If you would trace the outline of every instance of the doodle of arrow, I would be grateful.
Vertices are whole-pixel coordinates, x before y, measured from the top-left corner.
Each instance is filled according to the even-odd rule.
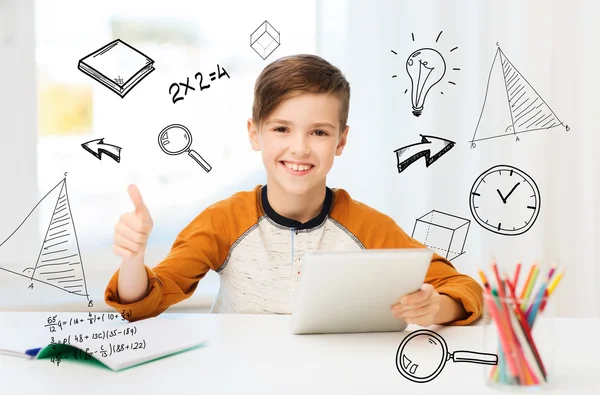
[[[101,154],[104,153],[110,157],[118,163],[120,162],[120,155],[121,147],[113,145],[103,143],[104,138],[100,138],[83,143],[82,146],[84,149],[92,154],[101,161]]]
[[[452,148],[454,147],[455,142],[445,139],[433,136],[420,135],[422,138],[421,142],[409,145],[398,149],[394,151],[396,153],[398,165],[398,172],[400,173],[417,160],[422,157],[425,157],[425,163],[427,168]],[[411,155],[402,161],[400,160],[403,155]],[[433,155],[431,155],[432,152],[437,152]]]

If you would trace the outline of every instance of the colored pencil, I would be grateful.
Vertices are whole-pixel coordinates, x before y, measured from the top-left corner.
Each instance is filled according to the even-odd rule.
[[[516,291],[517,286],[515,283],[511,283],[508,279],[508,275],[505,273],[509,287],[510,294],[506,297],[512,299],[511,308],[512,306],[511,313],[512,327],[515,331],[519,341],[521,350],[523,354],[524,364],[529,377],[528,384],[539,384],[539,380],[538,378],[542,376],[542,373],[534,360],[534,356],[531,349],[530,343],[527,338],[526,333],[529,330],[521,319],[523,312],[518,303],[516,296],[517,292]]]
[[[529,303],[529,307],[526,314],[527,318],[529,318],[533,309],[536,305],[535,301],[539,300],[537,299],[547,298],[547,286],[551,279],[553,274],[556,268],[554,265],[549,271],[546,279],[541,283],[536,295],[533,299],[533,303]],[[545,303],[545,300],[541,301]],[[532,325],[532,323],[529,324]]]
[[[526,364],[526,359],[519,340],[515,326],[511,317],[511,308],[508,304],[507,297],[501,298],[504,309],[507,330],[511,348],[509,351],[513,355],[518,370],[519,378],[519,383],[524,386],[530,382],[528,371],[529,370]],[[494,296],[498,297],[498,293]]]
[[[555,289],[562,278],[564,273],[564,270],[561,271],[561,272],[557,274],[557,275],[552,281],[549,287],[549,292],[548,290],[549,295],[552,295]]]
[[[483,271],[479,268],[479,273],[484,285],[488,298],[486,298],[488,302],[488,309],[497,326],[501,345],[505,352],[500,354],[505,356],[508,361],[509,368],[513,374],[507,372],[504,365],[500,368],[504,368],[501,372],[504,382],[511,381],[518,381],[518,374],[519,370],[517,366],[517,362],[513,359],[513,355],[511,351],[512,341],[509,335],[511,331],[509,322],[505,320],[501,312],[502,305],[495,294],[494,300],[492,300],[492,296],[493,292]],[[491,373],[494,374],[494,370],[498,367],[495,365]]]
[[[484,284],[484,288],[486,284],[489,286],[489,283],[484,273],[481,269],[478,269],[479,274],[483,284]]]
[[[536,283],[539,272],[539,268],[536,263],[532,266],[534,267],[534,271],[532,276],[525,290],[525,296],[521,301],[521,309],[525,309],[527,305],[527,300],[530,298],[531,292],[535,283]]]
[[[515,310],[523,328],[526,338],[537,362],[544,378],[544,380],[547,380],[547,373],[531,334],[531,331],[526,319],[522,310],[518,308],[518,301],[514,292],[513,292],[511,296],[517,308]]]
[[[538,292],[535,302],[531,304],[530,309],[528,309],[527,318],[529,326],[532,328],[539,310],[544,295],[546,295],[546,282],[541,284],[541,288]]]
[[[511,322],[511,327],[514,329],[517,340],[518,350],[522,359],[522,367],[524,375],[526,379],[525,383],[526,385],[539,384],[542,371],[541,372],[536,364],[528,341],[526,337],[526,330],[518,317],[517,311],[518,313],[520,310],[518,305],[512,305],[509,310],[509,314]]]
[[[501,278],[495,258],[491,266],[493,275],[489,278],[496,280],[497,288],[492,287],[483,270],[478,270],[486,291],[488,309],[496,326],[499,337],[499,364],[493,367],[489,374],[492,380],[508,384],[527,385],[538,385],[542,382],[547,380],[547,372],[532,335],[532,329],[537,317],[544,309],[549,298],[556,289],[564,274],[564,269],[557,273],[557,265],[552,265],[545,279],[538,275],[542,272],[536,262],[532,265],[526,280],[522,286],[520,294],[521,298],[517,298],[517,286],[520,272],[522,268],[521,261],[517,262],[512,281],[506,273]]]
[[[492,376],[494,381],[501,381],[505,383],[510,382],[507,373],[507,366],[505,354],[506,352],[510,352],[510,350],[505,350],[505,352],[498,352],[499,361],[498,365],[494,365],[491,372],[490,372]],[[491,296],[491,291],[487,279],[482,271],[480,271],[480,275],[484,281],[487,286],[488,296]],[[498,300],[496,298],[495,302],[497,309],[501,309],[501,306]],[[498,350],[502,350],[502,344],[499,338]]]
[[[547,281],[550,281],[556,269],[556,265],[552,265],[552,266],[549,272],[547,277]]]
[[[517,350],[518,339],[517,338],[513,328],[512,329],[509,313],[509,309],[506,303],[504,288],[502,285],[503,281],[500,277],[497,265],[494,259],[492,263],[492,271],[498,284],[498,289],[491,290],[495,297],[500,297],[500,301],[502,308],[500,313],[505,321],[508,328],[508,332],[507,336],[510,342],[510,350]],[[526,383],[526,379],[521,359],[515,356],[515,365],[520,383]],[[494,290],[498,294],[494,294]]]
[[[522,262],[518,261],[516,267],[513,279],[513,283],[515,287],[517,286],[520,272],[521,268],[521,263]]]
[[[548,287],[547,292],[547,296],[543,302],[540,308],[541,311],[543,312],[547,303],[549,298],[555,290],[555,289],[562,278],[565,270],[563,269],[561,272],[556,275]]]
[[[511,343],[508,336],[508,331],[504,328],[505,324],[497,307],[496,308],[496,304],[492,298],[486,298],[490,314],[495,322],[497,326],[498,330],[498,334],[504,350],[504,354],[506,358],[507,363],[509,366],[510,374],[514,381],[518,382],[519,376],[517,367],[512,355],[511,351]],[[487,286],[488,291],[490,291],[489,283]],[[491,297],[491,291],[487,294]]]
[[[525,295],[528,284],[530,283],[533,276],[533,274],[535,270],[535,264],[531,266],[528,276],[524,284],[524,286],[520,296],[520,299],[525,299]]]

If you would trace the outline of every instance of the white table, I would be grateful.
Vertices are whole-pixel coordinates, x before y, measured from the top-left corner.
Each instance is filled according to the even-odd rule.
[[[193,314],[193,319],[209,342],[207,346],[118,372],[92,365],[65,359],[58,367],[48,359],[36,360],[0,355],[0,385],[2,393],[13,394],[29,393],[46,394],[156,394],[160,393],[211,394],[395,394],[497,394],[502,392],[484,385],[483,365],[448,362],[440,375],[432,381],[422,384],[409,381],[398,372],[395,363],[397,349],[406,333],[385,333],[295,336],[288,333],[289,316],[273,315],[237,315]],[[556,385],[551,394],[597,394],[597,357],[600,352],[600,319],[572,318],[556,318],[557,357],[556,362]],[[19,343],[39,332],[50,312],[0,312],[0,344],[6,344],[7,337]],[[483,326],[475,325],[464,327],[429,327],[444,337],[450,351],[461,350],[481,351]],[[86,313],[72,313],[73,318]],[[410,325],[408,331],[420,328]],[[69,313],[58,313],[62,317]]]

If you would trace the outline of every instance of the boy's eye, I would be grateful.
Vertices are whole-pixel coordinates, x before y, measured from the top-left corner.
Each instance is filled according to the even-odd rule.
[[[284,132],[287,131],[287,128],[285,127],[278,127],[273,130],[280,132]]]
[[[316,135],[323,136],[327,135],[328,134],[324,131],[320,130],[317,130],[314,132],[318,134]]]

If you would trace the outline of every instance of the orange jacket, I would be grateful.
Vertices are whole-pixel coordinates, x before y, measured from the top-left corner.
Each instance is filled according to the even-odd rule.
[[[149,279],[147,297],[129,305],[120,303],[117,290],[118,270],[112,275],[105,292],[105,302],[120,312],[131,312],[126,317],[131,321],[156,316],[171,306],[191,296],[201,280],[210,269],[220,273],[220,288],[210,312],[218,313],[290,314],[300,274],[301,259],[305,252],[313,249],[343,251],[365,249],[404,248],[423,248],[424,245],[407,235],[392,218],[360,202],[353,200],[344,189],[328,188],[322,211],[318,216],[304,223],[281,216],[272,209],[267,199],[266,186],[257,185],[252,190],[239,192],[206,208],[179,233],[168,255],[153,268],[145,267]],[[438,293],[447,295],[460,302],[468,313],[468,318],[450,323],[454,325],[467,325],[483,314],[483,288],[472,278],[458,272],[449,261],[434,253],[425,281],[433,285]]]

